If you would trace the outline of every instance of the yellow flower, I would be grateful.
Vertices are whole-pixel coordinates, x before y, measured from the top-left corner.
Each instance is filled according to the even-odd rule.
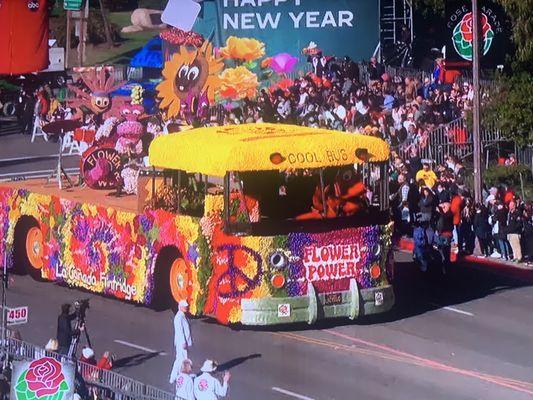
[[[228,319],[230,323],[237,323],[241,321],[242,313],[242,311],[240,307],[235,307],[231,309]]]
[[[175,222],[179,233],[185,238],[188,243],[193,243],[197,240],[198,236],[198,225],[199,221],[188,216],[179,215],[175,218]]]
[[[259,83],[256,75],[243,66],[224,70],[220,77],[222,81],[221,89],[220,93],[222,97],[234,100],[241,100],[247,97],[251,98],[255,97]]]
[[[240,60],[245,62],[252,61],[264,56],[265,52],[265,44],[253,38],[239,38],[231,35],[226,42],[226,47],[220,48],[220,54],[226,59]]]

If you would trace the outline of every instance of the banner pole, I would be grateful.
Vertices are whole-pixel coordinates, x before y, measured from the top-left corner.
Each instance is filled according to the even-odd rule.
[[[4,251],[4,259],[2,275],[2,314],[1,318],[2,333],[1,338],[2,342],[2,346],[4,350],[4,357],[2,366],[5,370],[8,364],[8,357],[9,355],[7,339],[7,323],[6,314],[7,310],[6,306],[7,300],[7,247]]]
[[[481,144],[481,107],[480,84],[480,17],[478,5],[478,0],[472,0],[473,42],[473,83],[474,87],[473,110],[473,147],[474,169],[474,192],[475,202],[480,203],[482,200],[482,193]]]

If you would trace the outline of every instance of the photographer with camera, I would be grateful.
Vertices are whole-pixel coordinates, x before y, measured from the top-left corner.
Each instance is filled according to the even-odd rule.
[[[57,340],[59,345],[58,349],[58,353],[62,355],[67,355],[72,341],[73,334],[74,334],[71,323],[76,318],[77,314],[76,312],[71,313],[71,304],[63,304],[61,307],[61,313],[58,318],[57,325]]]
[[[58,353],[70,357],[75,357],[78,343],[80,338],[81,332],[84,332],[86,337],[88,346],[92,347],[85,326],[85,320],[86,312],[89,307],[89,299],[84,299],[82,300],[77,300],[74,304],[74,312],[71,313],[71,304],[63,304],[61,307],[61,313],[58,318],[57,331],[58,349]],[[74,327],[72,325],[72,321],[76,320]]]

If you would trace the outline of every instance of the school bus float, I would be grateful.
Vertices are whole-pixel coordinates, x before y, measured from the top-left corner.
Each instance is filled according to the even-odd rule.
[[[149,158],[155,172],[139,179],[139,196],[113,197],[104,192],[78,187],[62,190],[38,180],[6,183],[0,187],[0,256],[6,258],[9,266],[39,278],[146,305],[188,300],[191,314],[213,316],[223,324],[234,323],[261,325],[301,322],[314,323],[318,318],[355,317],[388,311],[394,303],[394,292],[388,278],[391,265],[391,226],[388,212],[386,166],[389,155],[388,145],[377,137],[284,125],[254,124],[249,125],[203,128],[158,137],[150,145]]]

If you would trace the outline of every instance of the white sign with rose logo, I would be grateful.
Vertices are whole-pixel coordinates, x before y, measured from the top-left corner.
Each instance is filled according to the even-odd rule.
[[[75,365],[71,363],[62,363],[51,357],[45,357],[32,361],[15,361],[13,364],[10,399],[23,400],[72,400],[74,391]]]

